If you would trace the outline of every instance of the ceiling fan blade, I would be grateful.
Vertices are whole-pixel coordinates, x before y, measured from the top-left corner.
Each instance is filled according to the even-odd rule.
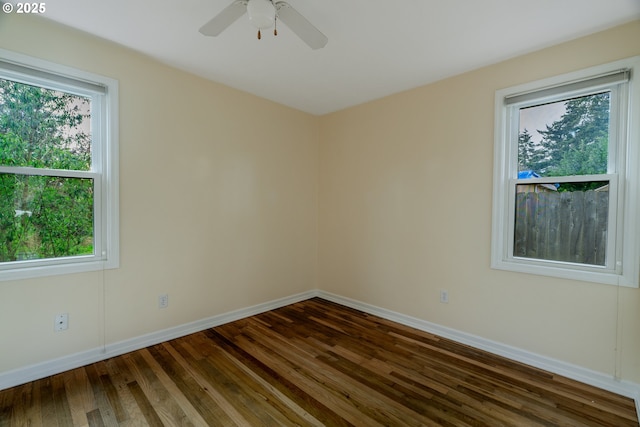
[[[212,19],[200,28],[199,32],[206,36],[217,36],[224,30],[246,13],[248,0],[236,0],[228,6]]]
[[[285,23],[295,34],[314,50],[317,49],[322,48],[327,44],[328,38],[315,27],[305,18],[287,3],[283,1],[280,1],[275,3],[278,19]]]

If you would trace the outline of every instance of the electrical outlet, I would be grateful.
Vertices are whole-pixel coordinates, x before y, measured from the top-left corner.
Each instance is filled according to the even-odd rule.
[[[54,327],[55,331],[60,331],[67,330],[68,328],[68,313],[63,313],[55,316],[55,318]]]
[[[443,303],[447,303],[449,302],[449,298],[448,291],[444,290],[441,290],[440,293],[440,302]]]
[[[167,308],[168,306],[168,294],[163,294],[158,297],[158,308]]]

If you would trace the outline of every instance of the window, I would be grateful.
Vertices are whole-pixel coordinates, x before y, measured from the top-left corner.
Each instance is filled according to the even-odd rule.
[[[118,222],[117,81],[9,52],[0,49],[0,201],[0,280],[7,280],[119,267]]]
[[[640,56],[558,77],[496,91],[496,106],[492,248],[492,267],[501,269],[610,284],[638,287],[639,277],[639,211],[640,127],[637,111],[640,107],[640,86],[633,81],[634,72],[640,71]]]

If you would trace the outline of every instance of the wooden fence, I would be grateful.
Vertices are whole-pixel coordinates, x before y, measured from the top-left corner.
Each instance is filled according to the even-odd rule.
[[[607,232],[609,191],[591,191],[555,192],[523,192],[516,195],[516,212],[514,243],[514,256],[596,265],[605,265]]]

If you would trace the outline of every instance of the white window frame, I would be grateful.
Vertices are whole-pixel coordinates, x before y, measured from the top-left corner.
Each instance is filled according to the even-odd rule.
[[[495,123],[491,267],[497,269],[629,287],[639,287],[640,259],[640,82],[640,56],[495,91]],[[599,86],[593,86],[599,77],[610,75],[621,70],[629,70],[630,79],[625,83],[618,83],[612,95],[608,174],[560,178],[572,182],[586,180],[592,181],[605,180],[610,181],[609,227],[607,247],[607,263],[603,267],[590,265],[513,257],[513,234],[515,218],[515,184],[558,182],[558,177],[546,179],[517,179],[518,169],[517,151],[518,133],[515,111],[522,107],[557,99],[558,95],[581,96],[611,86],[604,83]]]
[[[94,254],[39,260],[14,261],[0,264],[0,281],[21,279],[119,268],[119,186],[118,117],[118,82],[114,79],[5,50],[0,48],[0,78],[3,78],[91,98],[92,111],[91,118],[91,135],[92,165],[90,171],[76,171],[0,166],[0,172],[16,174],[54,176],[92,179],[94,183]]]

